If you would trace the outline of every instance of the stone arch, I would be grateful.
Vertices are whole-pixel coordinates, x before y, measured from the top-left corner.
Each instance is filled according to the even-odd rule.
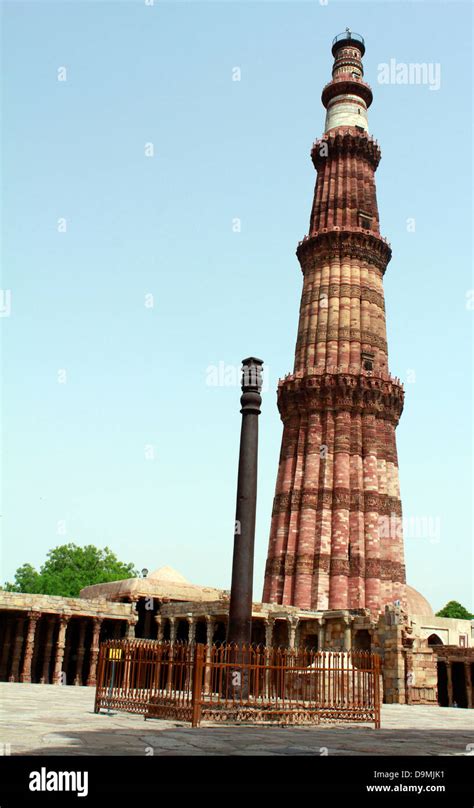
[[[427,639],[427,642],[429,646],[442,645],[444,644],[441,638],[436,633],[432,633]]]

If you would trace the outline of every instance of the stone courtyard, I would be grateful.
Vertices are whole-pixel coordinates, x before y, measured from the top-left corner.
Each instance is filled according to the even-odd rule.
[[[161,755],[381,755],[464,756],[474,751],[474,722],[472,710],[420,705],[382,705],[382,729],[377,731],[368,725],[323,725],[319,727],[277,727],[241,725],[215,725],[204,721],[200,728],[193,729],[181,721],[145,721],[143,716],[120,712],[94,714],[93,709],[95,692],[93,688],[2,682],[0,688],[2,752],[13,755]]]

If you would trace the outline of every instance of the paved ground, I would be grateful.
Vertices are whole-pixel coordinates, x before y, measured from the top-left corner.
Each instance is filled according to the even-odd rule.
[[[110,715],[93,713],[94,688],[0,683],[0,737],[4,746],[1,751],[15,755],[34,754],[93,755],[299,755],[466,755],[474,746],[474,710],[418,706],[386,705],[382,706],[382,729],[377,731],[368,725],[305,727],[217,726],[207,723],[196,729],[177,721],[144,721],[142,716],[116,712]]]

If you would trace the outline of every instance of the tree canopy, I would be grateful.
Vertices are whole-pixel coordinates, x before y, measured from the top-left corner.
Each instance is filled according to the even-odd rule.
[[[91,545],[80,547],[71,542],[57,547],[49,551],[45,562],[40,568],[39,573],[30,563],[25,563],[16,570],[14,582],[7,582],[4,587],[7,591],[75,597],[79,595],[80,589],[90,585],[136,577],[138,573],[133,564],[121,562],[108,547],[101,549]]]
[[[443,617],[462,619],[474,619],[474,615],[469,612],[466,608],[456,601],[452,600],[447,603],[441,610],[436,613],[436,616]]]

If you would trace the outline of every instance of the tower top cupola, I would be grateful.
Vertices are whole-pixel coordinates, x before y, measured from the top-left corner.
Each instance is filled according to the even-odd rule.
[[[323,88],[322,101],[327,110],[325,132],[340,126],[356,126],[368,132],[368,121],[367,110],[372,102],[372,90],[363,80],[364,73],[362,59],[365,52],[364,38],[346,27],[346,31],[336,36],[332,44],[332,53],[334,57],[334,62],[332,72],[332,81]]]
[[[336,52],[341,48],[346,47],[355,47],[359,48],[361,57],[365,54],[365,44],[364,39],[360,34],[353,32],[347,27],[344,32],[335,36],[332,43],[332,52],[333,56],[336,56]]]

